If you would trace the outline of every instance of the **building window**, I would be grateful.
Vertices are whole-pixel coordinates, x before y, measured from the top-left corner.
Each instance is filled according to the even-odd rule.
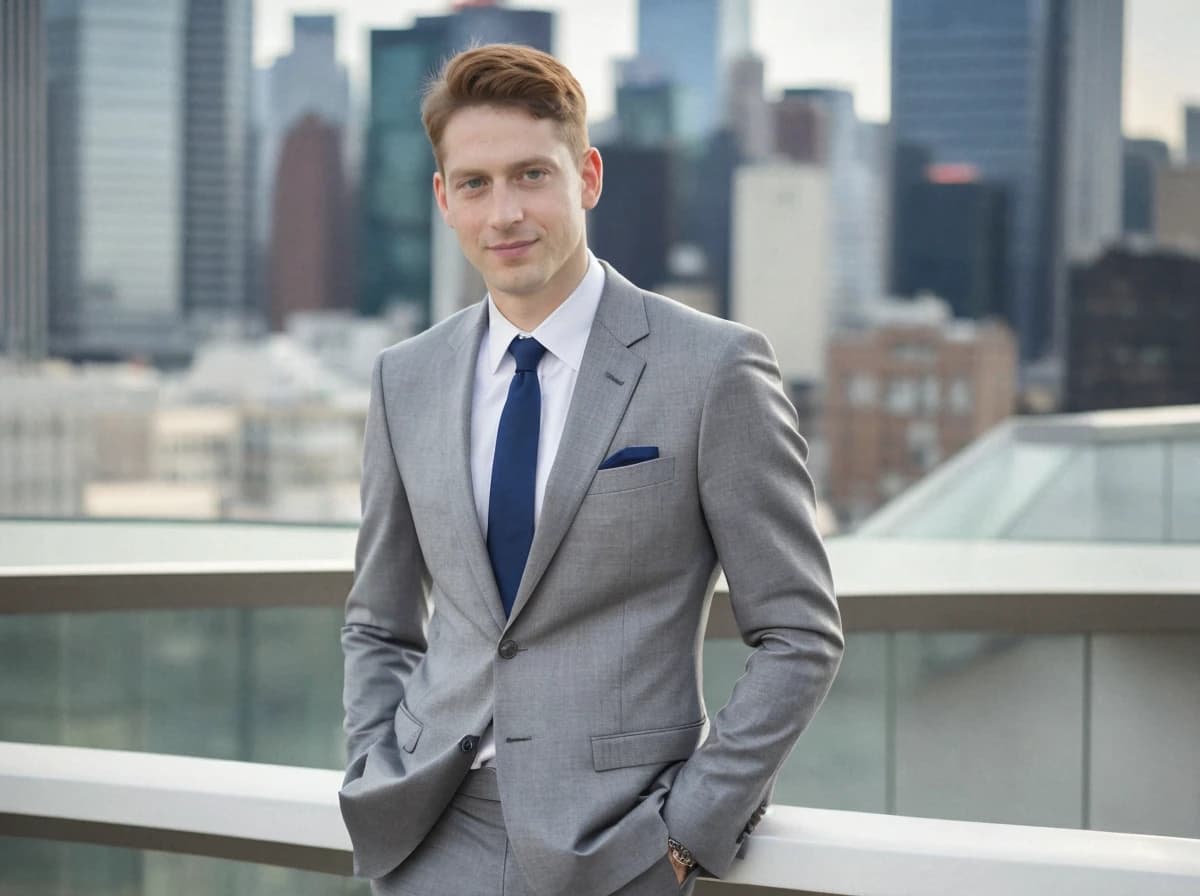
[[[941,385],[939,380],[933,376],[926,376],[922,383],[922,404],[925,412],[931,415],[935,415],[939,412],[941,404]]]
[[[924,472],[930,470],[941,461],[941,453],[937,427],[930,421],[912,421],[907,425],[906,436],[908,459],[911,466]]]
[[[879,487],[880,491],[885,498],[889,498],[893,497],[901,491],[905,485],[905,481],[903,477],[896,473],[892,472],[887,472],[882,475],[879,480]]]
[[[917,385],[913,380],[901,378],[891,381],[888,385],[886,404],[889,412],[896,415],[906,415],[914,413],[917,408]]]
[[[926,343],[898,343],[893,345],[890,350],[892,358],[899,361],[929,365],[935,362],[936,354],[932,347]]]
[[[950,385],[948,392],[948,404],[951,411],[956,414],[966,415],[971,413],[973,404],[970,387],[967,381],[963,379],[956,379]]]
[[[878,385],[875,378],[864,374],[855,374],[850,378],[846,388],[846,396],[849,406],[858,408],[874,407],[878,400]]]

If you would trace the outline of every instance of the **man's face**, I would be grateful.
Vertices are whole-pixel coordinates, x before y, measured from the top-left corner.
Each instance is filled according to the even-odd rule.
[[[445,126],[440,143],[442,167],[434,176],[434,191],[444,219],[455,230],[465,256],[480,272],[494,298],[527,306],[553,307],[571,292],[586,269],[585,211],[594,207],[600,195],[602,174],[599,153],[590,148],[582,159],[575,159],[553,120],[535,118],[520,108],[475,105],[456,112]]]

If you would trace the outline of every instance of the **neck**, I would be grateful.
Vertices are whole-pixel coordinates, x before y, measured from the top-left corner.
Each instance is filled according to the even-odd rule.
[[[506,319],[523,332],[531,333],[562,304],[578,287],[587,271],[589,260],[586,245],[581,243],[580,247],[554,276],[540,292],[528,294],[513,294],[489,288],[489,292],[496,307]]]

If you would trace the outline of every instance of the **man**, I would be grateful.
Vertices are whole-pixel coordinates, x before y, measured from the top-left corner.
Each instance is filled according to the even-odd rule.
[[[552,57],[524,47],[490,44],[453,57],[427,91],[422,115],[438,163],[432,186],[442,214],[489,289],[485,301],[382,353],[375,363],[364,450],[363,515],[343,636],[349,765],[340,797],[358,875],[372,878],[377,894],[651,896],[690,890],[697,873],[724,874],[766,807],[775,775],[830,686],[844,645],[827,560],[814,524],[813,489],[804,465],[807,451],[767,342],[745,327],[703,315],[632,285],[586,248],[585,214],[602,195],[602,159],[587,141],[585,101],[576,79]],[[698,661],[719,561],[736,618],[752,654],[727,706],[709,721],[701,697]]]

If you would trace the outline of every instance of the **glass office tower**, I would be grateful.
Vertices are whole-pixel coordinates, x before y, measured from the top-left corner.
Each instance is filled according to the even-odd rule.
[[[99,359],[138,355],[158,356],[186,351],[180,330],[183,238],[182,191],[183,158],[184,0],[55,0],[47,6],[47,48],[49,108],[50,272],[51,345],[55,354]]]
[[[924,171],[905,162],[924,155],[929,163],[971,164],[984,180],[1001,185],[1009,195],[1007,317],[1018,333],[1023,357],[1029,361],[1055,350],[1056,318],[1064,301],[1066,262],[1095,251],[1120,233],[1121,134],[1120,130],[1123,0],[1016,0],[1004,3],[974,0],[894,0],[892,16],[892,119],[894,139],[894,247],[911,222],[905,200],[906,186],[924,179]],[[893,276],[903,266],[893,257]]]
[[[638,0],[638,59],[653,67],[659,78],[677,86],[681,93],[677,135],[684,139],[701,139],[723,124],[730,64],[750,51],[750,0]]]
[[[184,150],[184,307],[190,315],[223,317],[240,314],[243,307],[248,216],[248,182],[251,163],[248,140],[252,29],[252,0],[192,0],[188,4],[185,40]]]
[[[0,4],[0,93],[0,358],[7,355],[21,359],[36,359],[45,353],[47,333],[46,285],[45,146],[45,86],[42,30],[43,0],[10,0]]]

